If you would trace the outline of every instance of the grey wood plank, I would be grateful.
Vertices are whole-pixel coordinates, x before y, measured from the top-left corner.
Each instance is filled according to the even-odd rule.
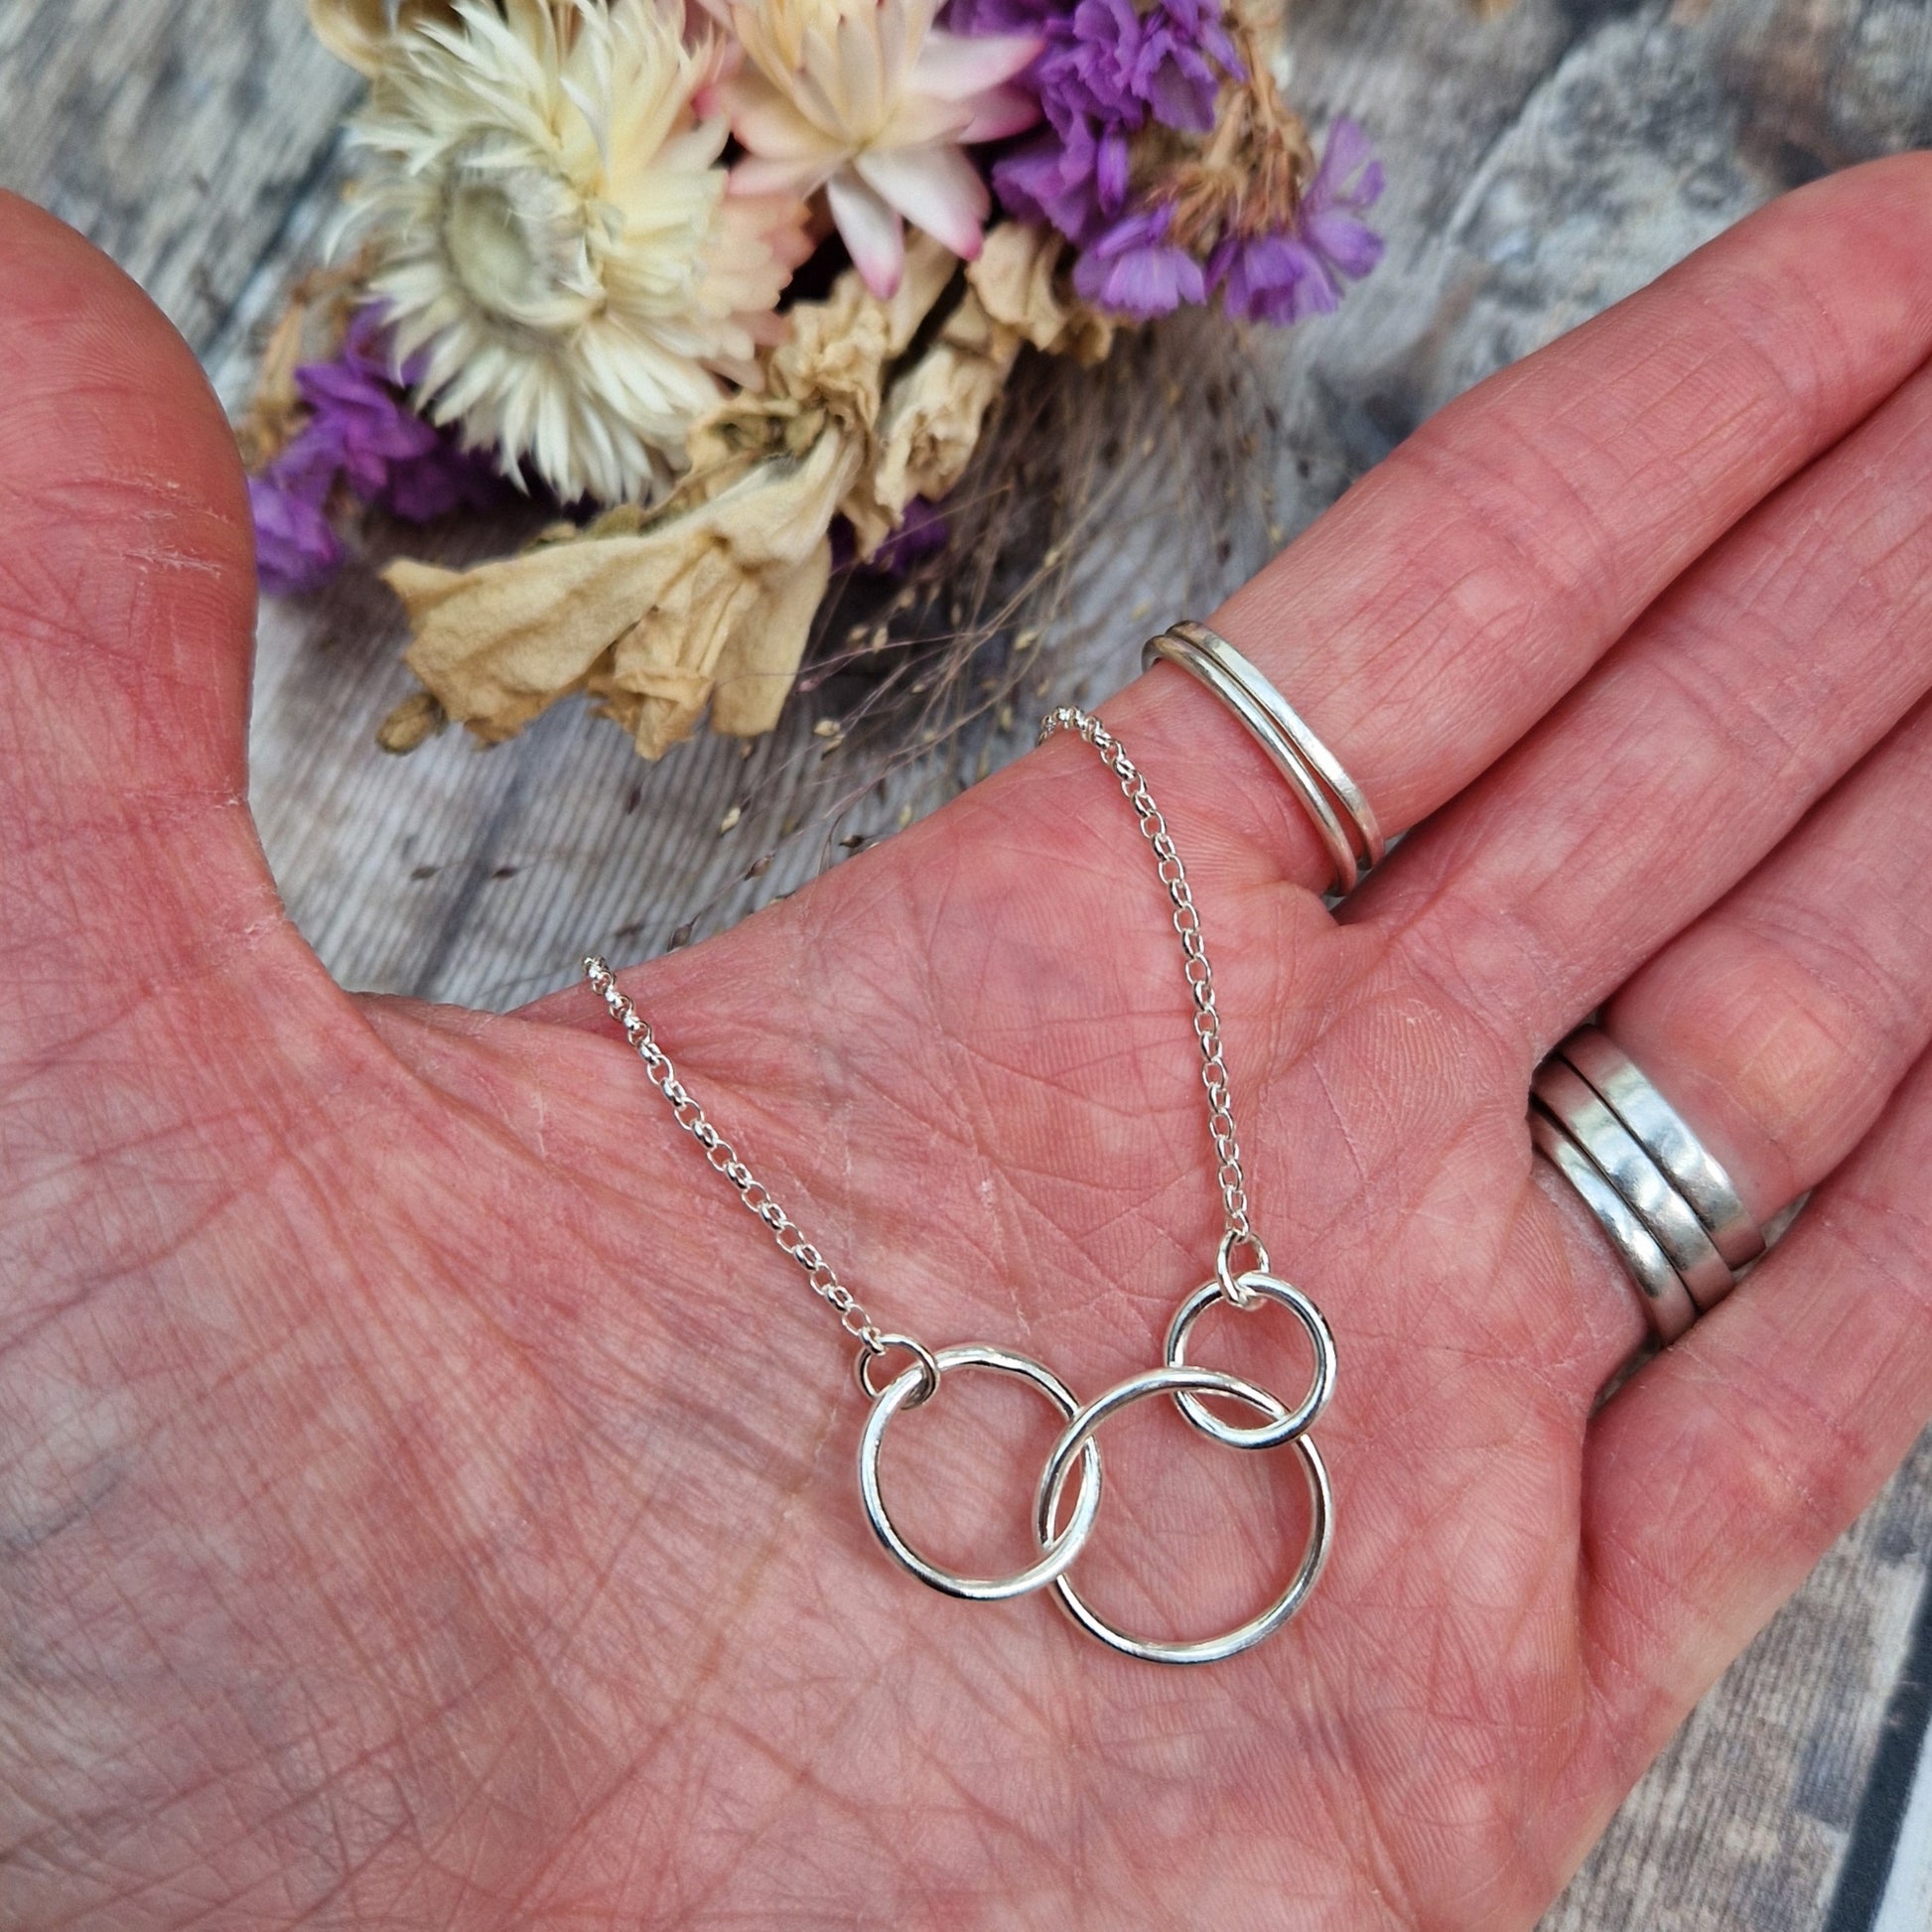
[[[310,219],[342,117],[357,90],[355,79],[314,43],[299,0],[206,0],[188,7],[149,0],[6,0],[0,15],[0,184],[39,202],[86,233],[136,277],[204,355],[218,347],[259,263],[292,221]]]
[[[1888,1879],[1871,1926],[1871,1932],[1921,1932],[1932,1923],[1932,1737],[1928,1737],[1921,1751],[1897,1853],[1890,1866]]]
[[[1313,0],[1298,13],[1298,93],[1319,114],[1356,113],[1389,160],[1388,260],[1340,318],[1278,338],[1210,326],[1159,332],[1141,358],[1076,382],[1042,436],[1132,419],[1144,440],[1116,454],[1125,484],[1078,546],[1056,591],[1062,649],[1043,691],[1031,665],[1019,715],[889,769],[881,746],[854,737],[826,756],[811,723],[850,709],[848,686],[800,695],[780,732],[751,753],[703,736],[652,767],[578,706],[562,707],[515,744],[483,754],[453,733],[400,762],[374,752],[372,727],[406,687],[398,613],[366,571],[348,573],[324,599],[264,609],[252,742],[255,809],[293,916],[345,983],[504,1006],[564,981],[586,943],[631,958],[731,920],[841,856],[840,837],[881,835],[1022,748],[1048,695],[1100,694],[1129,675],[1140,635],[1241,579],[1436,406],[1642,282],[1785,185],[1932,134],[1932,13],[1916,0],[1532,0],[1483,25],[1442,0]],[[244,392],[254,339],[326,228],[337,190],[337,126],[355,83],[310,42],[297,0],[7,0],[0,7],[0,181],[48,204],[114,253],[173,315],[232,402]],[[1554,1932],[1822,1927],[1932,1546],[1930,1441],[1672,1741],[1545,1923]],[[483,538],[442,532],[430,554],[479,552]],[[1175,397],[1147,423],[1147,395]]]

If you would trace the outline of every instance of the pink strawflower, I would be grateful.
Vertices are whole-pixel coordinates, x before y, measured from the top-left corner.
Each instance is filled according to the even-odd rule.
[[[904,267],[903,223],[909,220],[965,259],[977,259],[990,204],[989,188],[964,148],[1019,132],[1038,119],[1034,94],[1010,84],[1043,45],[1036,35],[960,36],[932,26],[936,0],[705,0],[730,29],[745,59],[710,90],[702,110],[723,109],[748,156],[732,173],[734,195],[804,197],[824,188],[832,216],[869,290],[883,299],[896,292]]]

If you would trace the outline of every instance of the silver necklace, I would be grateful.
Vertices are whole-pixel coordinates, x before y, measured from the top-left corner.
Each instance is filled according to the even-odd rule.
[[[1075,1621],[1100,1641],[1130,1656],[1170,1664],[1217,1662],[1261,1642],[1295,1616],[1317,1582],[1332,1539],[1333,1505],[1325,1466],[1309,1432],[1333,1393],[1336,1353],[1326,1320],[1306,1293],[1272,1274],[1268,1253],[1251,1225],[1212,976],[1185,869],[1146,780],[1117,739],[1092,714],[1061,706],[1042,722],[1040,743],[1062,730],[1077,734],[1115,774],[1156,859],[1182,950],[1225,1221],[1211,1276],[1180,1302],[1168,1330],[1163,1364],[1123,1381],[1084,1406],[1052,1371],[1024,1354],[978,1342],[932,1349],[910,1334],[882,1329],[706,1115],[602,958],[586,958],[585,971],[685,1130],[833,1311],[858,1347],[855,1376],[872,1408],[860,1440],[859,1484],[865,1514],[885,1550],[910,1575],[948,1595],[978,1601],[1002,1600],[1050,1586]],[[1091,1534],[1103,1480],[1096,1434],[1110,1417],[1148,1396],[1170,1394],[1191,1426],[1221,1445],[1253,1451],[1286,1446],[1296,1450],[1310,1491],[1311,1521],[1303,1556],[1287,1587],[1265,1610],[1225,1633],[1196,1641],[1145,1640],[1115,1628],[1080,1597],[1068,1573]],[[925,1559],[897,1530],[880,1489],[879,1462],[885,1434],[895,1415],[932,1400],[947,1373],[971,1367],[1009,1374],[1038,1389],[1065,1420],[1035,1492],[1034,1515],[1039,1558],[1018,1574],[989,1579],[960,1576]],[[1244,1311],[1276,1303],[1299,1318],[1313,1349],[1313,1369],[1307,1395],[1291,1409],[1267,1389],[1235,1375],[1186,1363],[1186,1341],[1201,1313],[1223,1301]],[[1233,1400],[1261,1418],[1251,1426],[1228,1423],[1202,1404],[1203,1394]],[[874,1363],[896,1351],[911,1360],[882,1388],[872,1378]],[[1078,1485],[1063,1522],[1061,1509],[1078,1460]],[[1235,1273],[1234,1258],[1244,1249],[1253,1266]]]

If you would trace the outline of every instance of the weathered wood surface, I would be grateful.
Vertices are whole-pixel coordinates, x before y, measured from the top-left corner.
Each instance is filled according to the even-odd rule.
[[[1380,141],[1389,164],[1388,260],[1338,321],[1210,345],[1239,373],[1237,421],[1205,474],[1178,426],[1197,422],[1199,375],[1151,435],[1136,484],[1087,543],[1071,590],[1082,641],[1054,661],[1053,694],[1122,682],[1146,630],[1240,579],[1442,401],[1641,283],[1770,195],[1824,169],[1921,141],[1932,131],[1932,13],[1918,0],[1533,0],[1484,25],[1449,0],[1311,0],[1297,13],[1298,94],[1315,113],[1354,112]],[[255,810],[292,913],[347,984],[508,1006],[562,981],[589,942],[635,958],[691,922],[710,930],[839,856],[838,837],[882,834],[1023,745],[1025,728],[988,724],[868,787],[877,754],[850,743],[826,759],[810,729],[825,699],[801,694],[781,731],[752,753],[703,737],[647,768],[614,730],[565,705],[514,745],[483,755],[453,734],[398,761],[372,749],[372,727],[405,690],[398,614],[366,573],[352,571],[322,601],[264,611],[253,741]],[[47,204],[113,253],[172,314],[231,402],[242,394],[260,326],[327,229],[339,178],[338,124],[355,83],[309,40],[297,0],[0,0],[0,182]],[[1704,1932],[1863,1926],[1842,1867],[1925,1588],[1932,1536],[1932,1440],[1692,1718],[1546,1921],[1552,1932]],[[834,824],[818,820],[832,794],[856,800]]]

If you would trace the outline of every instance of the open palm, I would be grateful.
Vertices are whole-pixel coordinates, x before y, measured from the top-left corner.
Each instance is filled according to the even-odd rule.
[[[1257,752],[1201,691],[1165,666],[1103,708],[1165,806],[1202,905],[1260,1233],[1336,1330],[1340,1384],[1318,1430],[1338,1504],[1335,1554],[1310,1607],[1275,1641],[1212,1670],[1159,1670],[1092,1645],[1040,1595],[985,1606],[929,1594],[880,1557],[857,1509],[850,1343],[683,1136],[587,990],[502,1018],[343,994],[282,916],[242,796],[252,579],[242,489],[223,424],[184,349],[133,288],[47,216],[0,202],[0,1915],[22,1926],[1132,1924],[1508,1927],[1534,1918],[1682,1715],[1880,1482],[1932,1411],[1931,1081],[1916,1067],[1932,1019],[1932,165],[1904,159],[1817,185],[1754,218],[1648,291],[1444,411],[1217,618],[1333,743],[1394,831],[1429,821],[1333,918],[1316,841]],[[886,1327],[1024,1349],[1087,1396],[1153,1362],[1173,1306],[1208,1273],[1220,1223],[1178,954],[1145,845],[1092,753],[1063,739],[732,934],[623,978],[708,1111]],[[1642,1320],[1593,1224],[1530,1159],[1524,1096],[1537,1057],[1612,993],[1609,1025],[1682,1104],[1762,1216],[1818,1184],[1798,1230],[1732,1299],[1591,1414]],[[1118,1621],[1150,1635],[1198,1635],[1248,1614],[1294,1567],[1306,1514],[1290,1456],[1220,1449],[1152,1403],[1107,1430],[1108,1493],[1079,1583]],[[981,1575],[1029,1561],[1028,1501],[1058,1417],[1021,1386],[969,1373],[893,1426],[886,1478],[912,1536]],[[1193,1352],[1295,1395],[1308,1371],[1285,1316],[1216,1312]]]

